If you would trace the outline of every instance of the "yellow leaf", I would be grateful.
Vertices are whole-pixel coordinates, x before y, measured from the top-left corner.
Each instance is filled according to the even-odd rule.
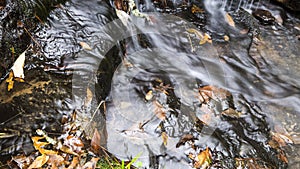
[[[225,35],[224,34],[224,39],[225,41],[229,41],[229,36]]]
[[[195,5],[193,5],[191,9],[191,12],[194,13],[203,13],[204,11],[204,10]]]
[[[83,49],[88,50],[92,50],[92,49],[87,43],[83,42],[79,42],[79,43]]]
[[[204,33],[204,35],[202,39],[200,40],[199,44],[201,45],[207,43],[205,42],[212,43],[212,41],[210,35],[209,35],[206,33]]]
[[[24,71],[23,69],[25,61],[25,55],[26,51],[24,51],[17,59],[14,63],[14,64],[11,69],[12,69],[14,76],[14,77],[19,78],[25,79],[24,78]]]
[[[8,84],[7,90],[10,91],[12,89],[13,89],[14,82],[13,79],[13,73],[12,70],[9,74],[9,76],[6,80],[6,81]]]
[[[167,146],[168,136],[166,132],[162,132],[161,135],[163,142],[163,143],[166,147],[166,144]]]
[[[42,154],[42,155],[37,157],[29,167],[28,169],[39,168],[40,168],[48,161],[49,157],[49,156]]]
[[[197,166],[198,164],[197,168],[199,168],[201,165],[203,168],[203,165],[209,165],[210,164],[212,159],[211,160],[211,155],[209,150],[207,146],[206,150],[203,151],[198,154],[197,159],[198,157]],[[205,166],[207,167],[209,166]]]
[[[93,97],[93,93],[90,88],[87,88],[86,91],[86,97],[84,103],[84,107],[88,107],[90,104],[91,106],[91,104]]]
[[[225,19],[228,24],[233,27],[235,27],[235,25],[234,21],[231,16],[227,13],[225,15]]]
[[[153,93],[151,89],[150,91],[148,91],[145,97],[145,99],[149,101],[150,100],[153,98]]]

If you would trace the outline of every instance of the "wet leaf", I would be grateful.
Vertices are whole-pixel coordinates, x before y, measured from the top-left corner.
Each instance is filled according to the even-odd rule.
[[[98,163],[99,158],[93,157],[89,162],[85,163],[85,165],[81,168],[86,169],[95,169],[96,167],[97,161]]]
[[[272,139],[271,141],[275,142],[281,147],[283,147],[287,145],[288,144],[292,144],[294,143],[291,137],[292,136],[286,135],[288,134],[284,134],[272,132],[271,131]]]
[[[12,69],[14,77],[19,78],[25,79],[24,78],[24,72],[23,68],[25,63],[25,55],[26,51],[24,51],[17,59],[14,63],[14,64],[11,69]]]
[[[29,167],[28,169],[39,168],[41,168],[48,160],[49,158],[50,157],[44,154],[41,154],[43,155],[37,157]]]
[[[205,11],[197,6],[195,5],[193,5],[191,9],[191,12],[194,13],[204,13]]]
[[[239,118],[240,117],[242,113],[235,110],[231,108],[230,108],[226,109],[226,110],[222,112],[222,116],[223,115],[233,118]]]
[[[193,167],[198,168],[206,168],[211,164],[212,160],[210,151],[209,150],[207,146],[206,150],[205,150],[201,152],[197,155],[197,160],[198,160],[195,166]]]
[[[151,89],[150,91],[148,91],[145,97],[145,99],[149,101],[150,100],[153,98],[153,93]]]
[[[155,100],[156,101],[152,101],[154,102],[155,109],[154,107],[154,112],[157,117],[161,120],[162,120],[162,121],[166,119],[166,113],[163,107],[159,102]]]
[[[130,21],[130,16],[125,12],[122,10],[120,10],[116,9],[116,13],[119,18],[124,25],[127,26],[129,19]]]
[[[235,25],[234,21],[231,16],[227,13],[225,15],[225,19],[228,24],[233,27],[235,27]]]
[[[14,82],[13,79],[13,75],[14,77],[12,70],[9,74],[9,76],[6,80],[6,81],[8,84],[7,90],[10,91],[12,89],[13,89]]]
[[[163,142],[164,145],[167,146],[168,138],[168,136],[166,132],[162,132],[161,135]]]
[[[200,45],[204,44],[208,42],[208,43],[212,43],[212,41],[210,35],[206,33],[204,33],[204,35],[202,39],[201,39],[199,43]]]
[[[79,42],[79,43],[83,49],[88,50],[92,50],[92,49],[87,43],[83,42]]]
[[[229,36],[225,35],[224,34],[224,39],[225,41],[229,41]]]
[[[101,140],[100,135],[97,129],[95,127],[95,130],[93,136],[91,140],[91,146],[94,151],[97,152],[99,151],[101,147],[100,142],[101,144]]]

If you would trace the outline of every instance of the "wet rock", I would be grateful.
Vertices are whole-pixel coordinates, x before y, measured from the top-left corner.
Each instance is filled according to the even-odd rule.
[[[253,16],[260,21],[261,24],[265,25],[269,25],[274,23],[275,19],[275,18],[269,11],[261,9],[258,9],[252,13]]]

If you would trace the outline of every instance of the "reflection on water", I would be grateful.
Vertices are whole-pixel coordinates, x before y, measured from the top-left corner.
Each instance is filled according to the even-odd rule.
[[[299,144],[299,68],[299,41],[296,36],[300,32],[294,27],[300,23],[299,19],[287,13],[283,24],[276,22],[272,25],[261,25],[250,13],[258,8],[269,9],[273,16],[280,17],[283,10],[269,3],[254,0],[244,1],[209,1],[188,3],[179,1],[173,5],[172,10],[156,1],[153,5],[150,1],[140,2],[138,8],[142,11],[150,11],[151,24],[139,17],[131,17],[126,28],[118,18],[109,3],[102,1],[74,1],[67,2],[64,7],[52,12],[45,27],[36,34],[42,42],[46,58],[43,68],[50,74],[58,74],[69,75],[72,71],[73,107],[82,111],[86,88],[92,90],[99,102],[105,99],[108,111],[104,114],[98,113],[96,125],[103,133],[107,133],[107,140],[103,139],[102,143],[112,153],[121,159],[128,159],[142,153],[139,159],[146,168],[192,168],[192,160],[188,157],[190,153],[196,154],[208,147],[212,155],[213,167],[233,168],[242,163],[243,159],[255,159],[257,166],[267,166],[275,168],[287,168],[286,164],[279,155],[284,149],[289,161],[289,168],[299,168],[299,145],[289,145],[279,150],[270,146],[271,132],[291,135],[296,144]],[[97,105],[95,100],[91,108],[81,112],[89,118]],[[81,49],[78,42],[86,42],[92,47],[91,51]],[[196,12],[192,10],[193,5],[205,10]],[[228,24],[228,15],[232,17],[235,25]],[[190,140],[182,142],[184,136],[192,136]],[[212,37],[203,43],[203,37]],[[162,137],[167,134],[167,141]],[[157,10],[165,13],[156,13]],[[237,10],[242,7],[246,9]]]

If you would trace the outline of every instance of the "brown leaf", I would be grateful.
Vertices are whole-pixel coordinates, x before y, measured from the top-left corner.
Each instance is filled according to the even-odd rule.
[[[163,142],[164,145],[167,146],[168,136],[166,132],[162,132],[161,135]]]
[[[95,128],[93,136],[91,140],[91,145],[92,149],[96,152],[100,152],[99,151],[101,147],[100,142],[101,144],[101,138],[99,133],[97,129]]]
[[[92,50],[92,49],[87,43],[83,42],[79,42],[79,43],[83,49],[88,50]]]
[[[182,136],[176,145],[176,148],[180,147],[180,146],[185,144],[187,141],[191,141],[195,140],[194,136],[190,134],[186,134]]]
[[[96,167],[97,161],[98,163],[99,158],[94,157],[81,168],[86,169],[95,169]]]
[[[233,118],[239,118],[240,117],[242,113],[235,110],[231,108],[230,108],[226,109],[226,110],[222,112],[222,116],[223,115]]]
[[[24,155],[20,155],[12,157],[12,161],[14,161],[17,165],[19,168],[26,168],[30,165],[33,160],[30,156],[28,157],[27,157]]]
[[[68,167],[67,169],[73,169],[77,168],[77,167],[79,164],[79,158],[76,156],[74,156],[71,163]]]
[[[227,13],[225,15],[225,19],[228,24],[233,27],[235,27],[235,25],[234,21],[231,16]]]
[[[59,149],[63,152],[69,154],[75,155],[76,156],[80,156],[78,154],[68,147],[63,145],[63,147],[62,145]]]
[[[52,169],[57,168],[60,166],[62,166],[64,162],[64,158],[62,156],[55,154],[54,155],[50,155],[49,157],[49,161],[48,159],[47,164],[51,165],[51,167]]]
[[[49,158],[50,157],[44,154],[41,154],[43,155],[37,157],[29,167],[28,169],[39,168],[41,168],[48,160]]]
[[[272,137],[272,141],[276,142],[276,144],[277,142],[279,146],[282,147],[286,146],[286,144],[293,144],[293,140],[292,140],[291,136],[287,135],[288,134],[283,134],[279,133],[271,132]]]
[[[159,102],[155,100],[154,102],[153,100],[155,108],[154,111],[155,115],[161,120],[162,120],[162,121],[166,119],[166,113],[163,109],[163,107]]]
[[[284,152],[282,151],[281,150],[278,156],[279,159],[286,163],[288,163],[288,160]]]

